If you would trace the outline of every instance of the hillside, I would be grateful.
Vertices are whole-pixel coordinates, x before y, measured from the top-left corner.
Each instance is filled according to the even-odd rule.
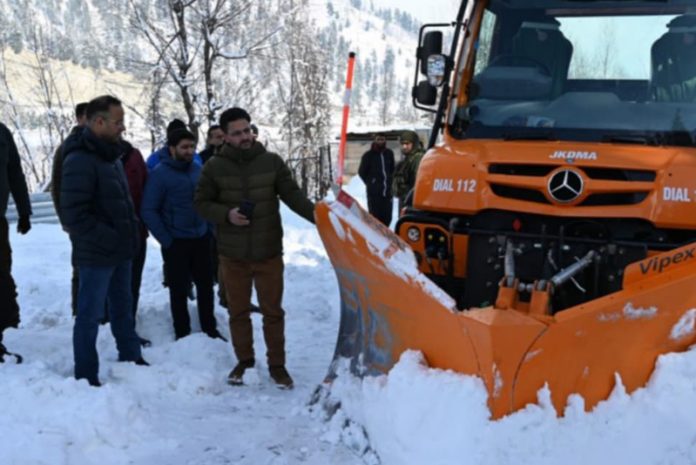
[[[222,28],[209,32],[217,53],[211,76],[206,80],[201,29],[210,0],[199,0],[186,9],[187,39],[182,47],[175,38],[176,29],[167,2],[96,0],[0,0],[4,7],[0,22],[0,47],[5,53],[0,69],[0,121],[6,122],[20,139],[25,168],[35,174],[30,181],[34,190],[45,185],[50,162],[49,156],[71,126],[73,104],[109,91],[124,99],[128,112],[129,137],[147,152],[162,140],[165,123],[176,116],[195,128],[204,131],[226,106],[246,106],[277,148],[292,157],[303,158],[319,144],[334,138],[340,123],[348,52],[358,53],[353,88],[352,127],[417,123],[418,117],[409,100],[419,22],[399,9],[383,9],[361,0],[249,0],[227,4],[230,21]],[[157,49],[157,36],[162,37],[167,49]]]

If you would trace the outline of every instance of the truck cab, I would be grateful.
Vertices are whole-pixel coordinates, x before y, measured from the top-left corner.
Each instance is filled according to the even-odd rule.
[[[696,240],[696,26],[695,1],[468,0],[463,2],[452,25],[423,26],[418,54],[418,73],[426,79],[414,84],[414,105],[436,115],[431,148],[421,162],[411,201],[398,220],[395,232],[414,250],[419,269],[455,299],[460,310],[491,306],[506,293],[513,294],[517,308],[531,307],[535,290],[543,290],[550,296],[544,311],[553,314],[623,289],[625,269],[631,264]],[[452,35],[450,51],[442,53],[443,35]]]

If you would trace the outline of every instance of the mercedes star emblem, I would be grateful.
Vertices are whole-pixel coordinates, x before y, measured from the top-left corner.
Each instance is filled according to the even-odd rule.
[[[580,174],[573,170],[569,169],[564,169],[557,172],[550,177],[547,188],[550,196],[559,203],[570,203],[579,197],[583,191],[584,183]]]

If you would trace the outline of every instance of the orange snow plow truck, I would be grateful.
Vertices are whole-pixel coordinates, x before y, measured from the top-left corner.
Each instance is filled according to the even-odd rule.
[[[392,231],[380,225],[343,191],[335,201],[318,204],[317,225],[339,279],[342,315],[335,358],[327,380],[334,378],[342,359],[352,372],[361,376],[386,373],[407,349],[421,350],[429,366],[481,377],[488,391],[492,418],[498,418],[536,402],[539,390],[547,386],[557,413],[562,416],[569,395],[580,394],[588,411],[608,397],[619,382],[630,393],[646,384],[661,354],[687,350],[696,340],[696,0],[593,1],[581,0],[464,0],[453,23],[422,26],[418,51],[414,105],[435,115],[430,147],[420,164],[412,195]],[[443,50],[443,36],[452,38],[450,50]]]

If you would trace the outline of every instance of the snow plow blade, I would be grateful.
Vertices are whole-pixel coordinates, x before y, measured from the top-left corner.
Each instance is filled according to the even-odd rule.
[[[316,211],[316,224],[338,278],[341,300],[341,319],[335,355],[326,382],[335,378],[337,365],[346,359],[353,373],[359,376],[385,374],[407,349],[421,350],[429,366],[480,377],[486,385],[492,418],[499,418],[537,401],[537,392],[546,385],[550,389],[552,401],[558,415],[562,415],[569,395],[579,393],[583,398],[588,411],[608,397],[619,378],[628,393],[645,385],[653,371],[657,357],[665,353],[685,350],[696,341],[696,259],[696,245],[689,245],[633,263],[625,269],[622,290],[551,315],[533,311],[544,298],[543,292],[535,293],[529,305],[518,305],[512,291],[501,287],[495,306],[458,311],[453,300],[418,270],[414,254],[406,243],[368,214],[346,192],[341,192],[336,201],[318,203]]]

